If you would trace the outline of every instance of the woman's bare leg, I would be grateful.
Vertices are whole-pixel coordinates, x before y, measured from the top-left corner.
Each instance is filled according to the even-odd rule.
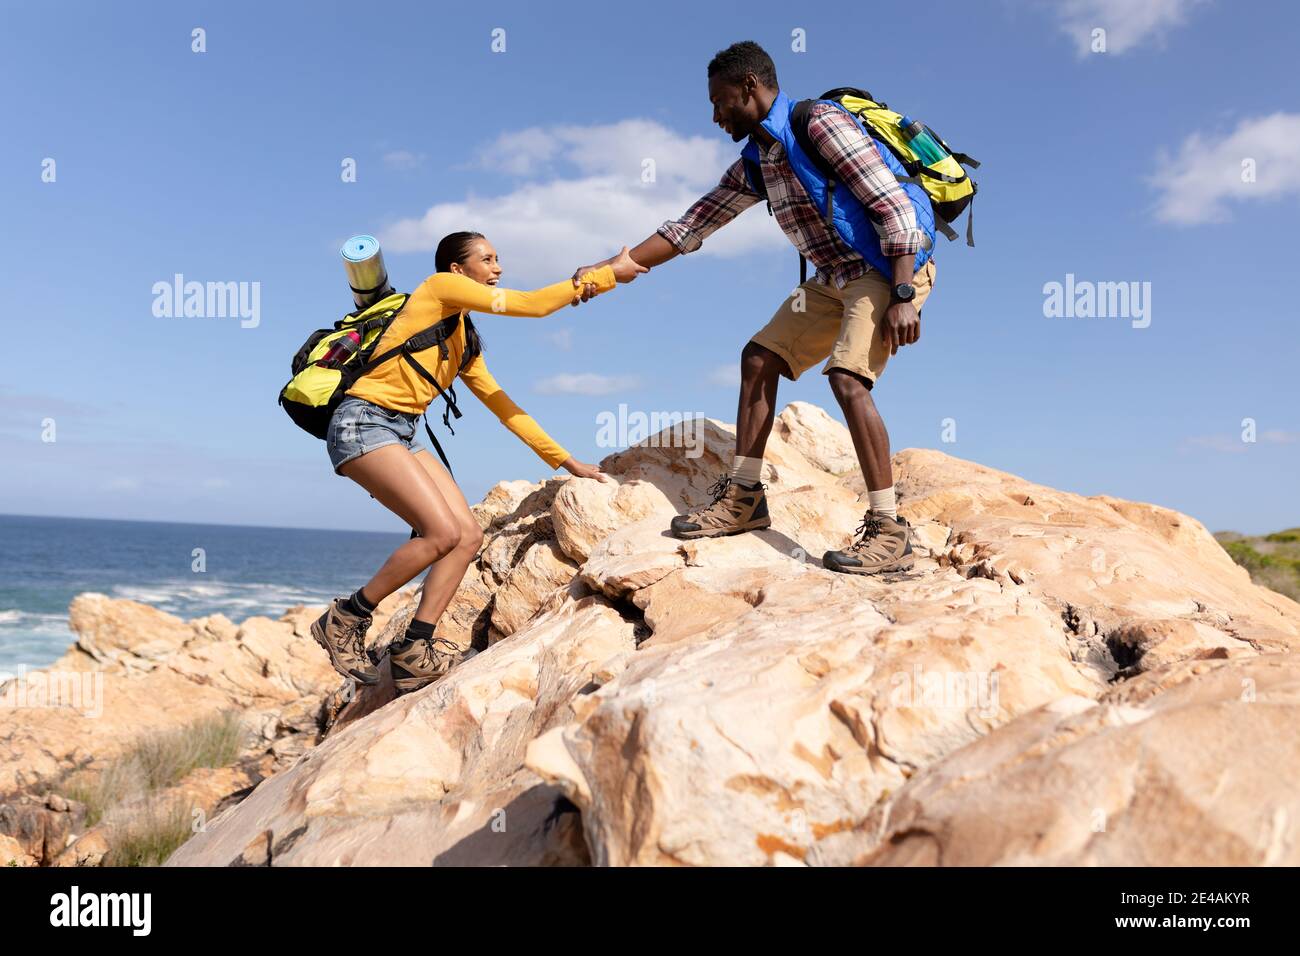
[[[467,569],[476,557],[483,541],[482,531],[467,502],[453,478],[435,457],[425,449],[413,456],[438,488],[455,519],[460,532],[459,545],[434,564],[425,580],[420,603],[414,619],[436,624],[450,602]]]
[[[348,462],[340,470],[341,474],[355,481],[387,508],[420,533],[420,537],[409,540],[394,551],[381,568],[364,587],[364,597],[376,605],[415,577],[423,570],[459,548],[463,522],[448,504],[435,480],[405,445],[393,444],[376,449]]]

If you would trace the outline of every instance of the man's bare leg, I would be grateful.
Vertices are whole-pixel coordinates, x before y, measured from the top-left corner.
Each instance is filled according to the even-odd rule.
[[[670,532],[680,538],[714,537],[767,528],[771,523],[760,477],[761,461],[774,420],[779,376],[789,368],[784,359],[763,346],[750,342],[743,348],[741,359],[741,385],[738,402],[736,450],[731,470],[710,490],[714,497],[710,505],[672,519]]]
[[[888,432],[875,404],[866,379],[859,375],[837,367],[828,374],[832,391],[845,417],[868,491],[890,488],[893,484]]]
[[[829,570],[851,574],[870,574],[908,569],[914,565],[914,557],[910,543],[910,529],[906,522],[897,518],[895,504],[888,432],[874,402],[868,382],[863,376],[835,367],[829,374],[830,384],[848,425],[868,492],[870,506],[861,528],[861,537],[845,549],[825,552],[822,565]]]
[[[780,374],[789,372],[786,361],[770,349],[751,341],[743,348],[741,356],[741,384],[739,396],[737,418],[736,455],[752,458],[762,458],[774,420]]]

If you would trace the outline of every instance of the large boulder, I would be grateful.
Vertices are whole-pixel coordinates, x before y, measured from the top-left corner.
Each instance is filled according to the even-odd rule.
[[[522,765],[528,743],[544,732],[572,720],[572,704],[615,675],[633,652],[635,626],[602,598],[589,595],[539,618],[527,630],[466,661],[436,685],[403,697],[338,730],[289,769],[261,784],[247,799],[214,820],[170,859],[170,865],[288,865],[583,864],[588,860],[576,814],[560,793]]]
[[[1300,863],[1300,702],[1300,653],[1183,662],[1121,684],[1095,700],[1066,696],[1022,716],[918,774],[894,798],[816,850],[816,862],[879,865],[1295,866]]]

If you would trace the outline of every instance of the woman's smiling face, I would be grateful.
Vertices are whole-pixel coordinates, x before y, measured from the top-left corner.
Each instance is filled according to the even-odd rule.
[[[496,286],[502,273],[496,250],[484,237],[472,241],[462,261],[450,263],[450,272],[462,274],[479,283]]]

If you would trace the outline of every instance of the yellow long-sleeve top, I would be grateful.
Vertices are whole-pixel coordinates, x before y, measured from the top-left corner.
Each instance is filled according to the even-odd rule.
[[[488,286],[456,273],[437,273],[429,277],[413,294],[379,341],[373,354],[378,355],[443,319],[468,310],[524,317],[544,317],[575,301],[577,291],[570,279],[534,291],[519,291]],[[489,371],[481,355],[476,356],[459,375],[473,393],[509,429],[553,469],[570,457],[532,418],[509,398]],[[359,378],[346,393],[392,410],[422,414],[436,395],[432,385],[398,355]],[[412,354],[417,361],[446,389],[455,381],[466,346],[465,326],[462,320],[445,342],[449,354],[444,361],[438,346]],[[613,289],[616,283],[612,268],[606,265],[581,278],[595,284],[598,295]]]

